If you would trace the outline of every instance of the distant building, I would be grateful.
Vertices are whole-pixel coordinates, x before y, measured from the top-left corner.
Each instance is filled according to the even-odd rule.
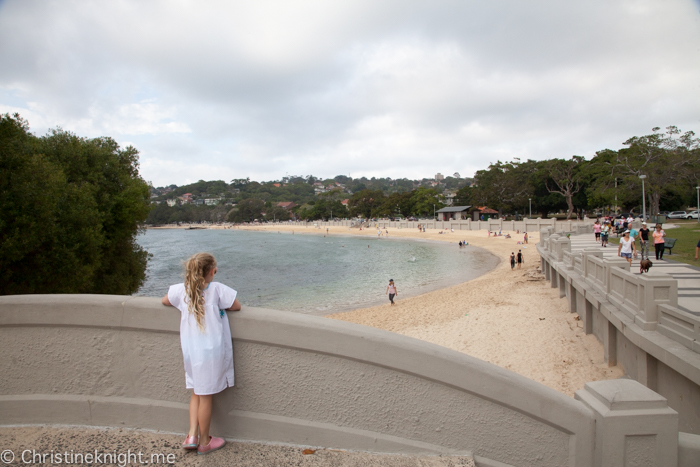
[[[447,206],[451,206],[454,204],[454,200],[456,196],[456,192],[444,192],[443,194],[445,198],[445,203]]]
[[[341,201],[341,204],[347,207],[349,202],[349,199],[345,199]]]
[[[440,173],[437,173],[435,176],[435,180],[437,181],[441,181],[444,180],[444,176]]]
[[[475,207],[472,213],[472,220],[476,221],[479,220],[488,220],[491,218],[498,218],[498,211],[492,209],[485,206]]]
[[[291,201],[289,202],[280,202],[276,205],[286,210],[288,210],[292,209],[298,205]]]
[[[441,209],[436,212],[438,220],[444,221],[447,220],[455,220],[464,219],[468,218],[468,212],[472,206],[454,206],[452,207],[446,207]]]
[[[221,199],[219,198],[208,198],[204,200],[206,205],[215,205],[219,204]]]
[[[178,205],[178,199],[176,198],[172,198],[174,199],[169,199],[166,201],[168,206],[173,207],[177,205]]]
[[[187,204],[192,202],[193,200],[192,196],[194,196],[190,193],[186,193],[179,197],[183,204]]]

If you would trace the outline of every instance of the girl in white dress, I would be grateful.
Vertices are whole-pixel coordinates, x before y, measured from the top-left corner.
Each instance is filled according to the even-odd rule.
[[[180,328],[181,344],[186,375],[186,387],[193,390],[189,406],[190,427],[188,435],[182,445],[184,449],[197,449],[198,454],[206,454],[224,446],[226,440],[209,436],[212,408],[212,395],[234,385],[232,342],[228,318],[225,311],[238,311],[242,307],[236,297],[236,291],[218,282],[212,282],[217,270],[216,259],[209,253],[198,253],[189,258],[185,264],[185,282],[171,286],[167,295],[162,298],[162,304],[179,308],[181,313]]]

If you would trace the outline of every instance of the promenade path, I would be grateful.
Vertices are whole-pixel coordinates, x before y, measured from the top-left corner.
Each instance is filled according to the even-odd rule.
[[[649,253],[653,265],[649,272],[650,274],[659,273],[668,274],[678,280],[678,308],[700,317],[700,268],[690,265],[673,261],[673,255],[669,255],[667,250],[664,254],[664,259],[657,261],[654,255],[653,244]],[[572,251],[583,249],[598,249],[603,252],[604,259],[617,258],[618,245],[610,244],[604,249],[595,239],[593,233],[580,235],[574,235],[570,236]],[[639,264],[642,257],[638,256],[632,263],[630,273],[639,274]],[[672,237],[672,233],[667,234]]]

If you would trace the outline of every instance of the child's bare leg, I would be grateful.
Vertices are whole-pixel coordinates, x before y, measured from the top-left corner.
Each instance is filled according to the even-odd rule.
[[[200,435],[200,445],[207,446],[210,441],[210,437],[209,433],[212,411],[212,395],[199,395],[198,420]]]
[[[193,391],[191,398],[189,406],[189,419],[190,425],[189,429],[188,436],[197,436],[198,428],[199,397]]]

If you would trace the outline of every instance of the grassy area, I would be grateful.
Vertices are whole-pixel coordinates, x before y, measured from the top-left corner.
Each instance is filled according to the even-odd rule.
[[[695,249],[697,244],[700,239],[700,224],[695,220],[673,220],[668,222],[679,226],[676,228],[664,228],[668,238],[675,238],[677,241],[673,249],[673,254],[669,255],[667,250],[664,254],[664,259],[668,259],[700,267],[700,260],[695,260]],[[617,246],[620,240],[612,234],[609,239],[609,244]],[[653,261],[654,251],[653,245],[650,245],[650,253]],[[653,225],[650,225],[650,230],[653,230]],[[639,242],[637,242],[637,247],[639,246]]]

